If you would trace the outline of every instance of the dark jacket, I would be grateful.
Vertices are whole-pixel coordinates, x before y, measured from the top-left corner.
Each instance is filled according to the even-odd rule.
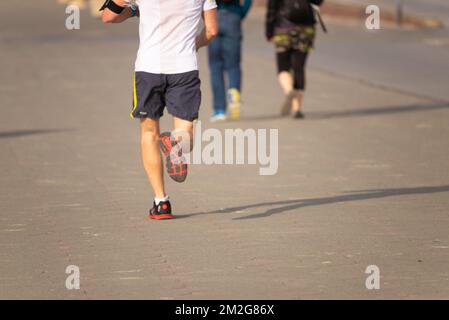
[[[252,0],[244,0],[242,5],[241,0],[234,0],[229,3],[225,3],[221,1],[217,1],[218,6],[218,10],[227,10],[229,11],[240,15],[242,19],[244,19],[248,13],[252,5]]]
[[[276,26],[280,26],[284,23],[290,23],[284,20],[280,12],[283,4],[283,0],[268,0],[268,5],[266,19],[266,30],[265,32],[267,39],[271,39],[274,35],[275,30]],[[308,13],[304,20],[299,23],[301,25],[307,25],[305,26],[315,25],[316,21],[314,13],[312,8],[309,4],[309,8]],[[311,4],[321,5],[325,0],[306,0]]]

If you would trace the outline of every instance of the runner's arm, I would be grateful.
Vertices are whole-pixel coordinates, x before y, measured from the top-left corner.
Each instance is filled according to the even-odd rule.
[[[203,17],[205,26],[201,32],[196,39],[196,49],[198,50],[202,47],[207,46],[218,34],[217,11],[217,9],[212,9],[203,12]]]
[[[133,17],[132,10],[130,7],[127,7],[128,1],[126,0],[114,0],[114,1],[117,5],[122,7],[126,7],[123,11],[123,12],[119,14],[115,13],[109,9],[107,8],[104,9],[102,17],[102,21],[105,23],[120,23],[125,21],[128,19]]]

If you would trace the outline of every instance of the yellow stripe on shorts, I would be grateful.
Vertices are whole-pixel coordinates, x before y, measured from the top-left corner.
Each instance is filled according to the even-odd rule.
[[[133,114],[138,104],[137,90],[136,85],[136,73],[134,73],[133,86],[133,108],[130,114],[130,116],[133,120],[134,118]]]

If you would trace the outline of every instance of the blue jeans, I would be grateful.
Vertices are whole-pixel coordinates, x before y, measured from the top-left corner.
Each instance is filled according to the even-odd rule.
[[[241,46],[242,34],[241,23],[242,19],[240,15],[226,10],[219,10],[218,14],[219,34],[209,45],[208,49],[209,63],[213,93],[213,105],[215,113],[226,112],[226,92],[225,77],[228,76],[228,88],[241,91]]]

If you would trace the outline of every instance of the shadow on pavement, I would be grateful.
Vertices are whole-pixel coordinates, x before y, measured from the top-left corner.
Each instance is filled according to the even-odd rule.
[[[433,105],[419,105],[397,106],[393,106],[370,108],[364,109],[348,110],[333,112],[328,112],[312,111],[309,113],[307,113],[309,119],[325,119],[345,117],[372,116],[370,115],[384,115],[401,113],[408,112],[420,112],[432,110],[449,109],[449,104],[437,104]]]
[[[37,129],[35,130],[24,130],[8,131],[0,132],[0,139],[4,139],[21,137],[25,136],[41,134],[59,133],[60,132],[68,131],[68,129]]]
[[[443,104],[427,105],[417,105],[397,106],[377,107],[351,110],[333,111],[306,111],[306,120],[315,120],[339,118],[360,117],[366,116],[385,115],[402,113],[409,112],[421,112],[433,110],[445,109],[449,109],[449,104]],[[242,117],[241,122],[250,121],[277,120],[283,118],[278,114],[274,114],[272,115],[266,115],[250,117]]]
[[[317,198],[290,200],[271,202],[265,202],[236,207],[232,207],[208,212],[195,213],[178,217],[179,218],[186,218],[206,214],[234,213],[248,209],[269,206],[279,206],[279,207],[268,209],[263,212],[253,214],[246,216],[232,219],[235,220],[242,220],[268,217],[272,215],[306,207],[316,206],[339,203],[346,202],[366,200],[407,195],[429,194],[436,193],[449,192],[449,185],[444,185],[442,186],[422,187],[408,188],[386,189],[351,191],[346,194],[336,196]]]

